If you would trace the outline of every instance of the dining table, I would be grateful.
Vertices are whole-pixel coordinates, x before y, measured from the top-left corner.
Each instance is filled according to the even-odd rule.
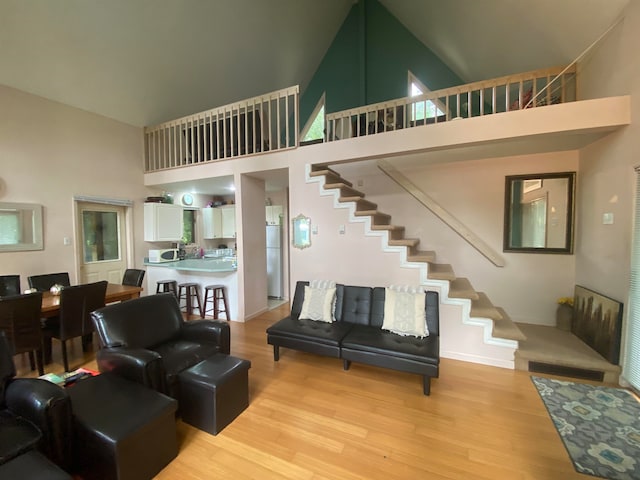
[[[105,296],[105,304],[131,299],[138,298],[143,289],[142,287],[108,283]],[[59,315],[59,310],[60,296],[48,292],[44,292],[42,298],[41,316],[44,318],[54,317]]]

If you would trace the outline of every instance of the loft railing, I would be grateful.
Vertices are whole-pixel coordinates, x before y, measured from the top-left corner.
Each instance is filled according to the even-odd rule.
[[[299,117],[299,86],[294,86],[191,115],[155,126],[145,128],[145,150],[144,169],[146,173],[189,165],[240,157],[262,152],[294,148],[298,146]]]
[[[384,132],[459,119],[480,116],[577,100],[575,87],[576,69],[573,65],[569,67],[558,67],[512,75],[439,90],[412,97],[407,97],[328,114],[326,116],[326,142]]]

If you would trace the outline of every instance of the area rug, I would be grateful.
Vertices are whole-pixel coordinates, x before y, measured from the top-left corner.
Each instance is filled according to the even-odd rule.
[[[633,394],[626,390],[531,376],[532,380],[538,391],[567,450],[575,468],[578,472],[608,479],[623,480],[640,479],[640,403]]]

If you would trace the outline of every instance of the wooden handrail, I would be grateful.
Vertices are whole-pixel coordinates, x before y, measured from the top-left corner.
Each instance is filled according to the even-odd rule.
[[[421,190],[406,177],[391,165],[388,161],[381,160],[376,163],[382,171],[412,195],[440,219],[457,233],[473,247],[492,263],[499,267],[504,267],[506,263],[504,259],[487,244],[470,230],[461,222],[448,212],[437,202]]]

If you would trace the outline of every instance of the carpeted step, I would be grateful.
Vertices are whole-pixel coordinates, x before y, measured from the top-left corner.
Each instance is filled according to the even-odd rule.
[[[330,184],[324,184],[324,188],[328,190],[331,189],[340,189],[340,197],[358,197],[362,198],[366,195],[364,193],[359,191],[354,188],[343,183],[334,183]]]
[[[478,296],[478,299],[472,300],[471,304],[470,317],[480,317],[489,318],[495,320],[501,320],[501,314],[492,303],[484,292],[477,292]]]
[[[341,177],[341,175],[334,171],[330,169],[325,169],[323,170],[319,170],[310,172],[309,176],[313,177],[324,176],[325,178],[325,185],[330,184],[341,183],[349,186],[353,186],[352,183]]]
[[[407,257],[407,261],[412,262],[423,262],[427,263],[434,262],[436,257],[436,252],[432,251],[422,251],[411,249],[408,253]]]
[[[428,269],[428,273],[427,277],[430,279],[452,281],[456,279],[456,276],[453,269],[451,265],[447,264],[441,264],[433,263],[429,262]]]
[[[558,329],[553,326],[516,323],[518,327],[527,338],[519,343],[519,347],[514,356],[516,369],[520,370],[568,376],[576,378],[589,378],[594,373],[600,373],[603,382],[617,384],[621,373],[621,367],[608,362],[599,354],[571,332]],[[567,370],[571,371],[568,375]]]
[[[376,210],[378,205],[361,197],[339,197],[339,202],[343,203],[352,202],[356,202],[356,211],[371,210]]]
[[[455,298],[464,298],[472,300],[478,300],[479,296],[467,278],[458,277],[454,280],[450,282],[449,296]]]
[[[388,245],[391,246],[403,246],[407,247],[412,248],[416,247],[419,244],[420,240],[418,239],[409,239],[403,238],[401,239],[391,239],[388,241]]]
[[[494,320],[492,335],[495,338],[500,338],[518,341],[526,340],[526,337],[518,327],[501,307],[496,307],[502,318],[500,319]]]
[[[372,231],[389,231],[389,239],[402,239],[404,236],[405,228],[404,226],[386,225],[372,225],[371,228]]]
[[[375,210],[366,210],[362,211],[356,211],[353,215],[358,217],[365,216],[371,216],[372,220],[372,225],[389,225],[391,220],[391,215],[383,213],[379,211]]]

